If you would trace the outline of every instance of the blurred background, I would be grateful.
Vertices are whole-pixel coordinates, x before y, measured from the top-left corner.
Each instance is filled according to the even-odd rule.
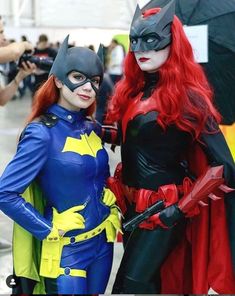
[[[0,11],[5,23],[5,29],[6,35],[18,41],[22,35],[26,35],[31,42],[36,43],[40,34],[46,33],[51,43],[61,42],[66,34],[70,33],[70,41],[75,44],[83,46],[93,44],[96,48],[100,42],[107,46],[110,42],[113,35],[118,34],[127,34],[129,29],[130,24],[137,2],[142,6],[148,1],[140,0],[112,0],[114,1],[104,0],[99,1],[93,0],[84,1],[80,0],[49,0],[0,0]]]

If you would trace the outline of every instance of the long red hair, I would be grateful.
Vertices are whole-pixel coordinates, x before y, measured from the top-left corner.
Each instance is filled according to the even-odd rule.
[[[60,96],[60,92],[55,83],[53,74],[48,79],[38,90],[35,94],[31,113],[28,118],[27,122],[30,122],[41,115],[46,112],[46,111],[52,104],[57,103]],[[96,103],[95,105],[95,101],[86,111],[86,115],[88,116],[92,116],[95,111]]]
[[[199,64],[195,63],[192,48],[185,34],[180,20],[174,15],[172,26],[172,40],[170,52],[168,59],[159,70],[159,80],[157,86],[152,95],[156,99],[158,115],[157,120],[164,130],[169,124],[174,124],[180,129],[188,132],[192,134],[194,138],[198,138],[201,132],[206,130],[206,122],[213,116],[218,123],[221,118],[218,112],[212,104],[212,99],[213,93],[202,68]],[[138,93],[142,91],[145,83],[144,78],[144,73],[139,67],[137,63],[133,52],[129,51],[124,62],[124,78],[116,85],[116,89],[108,107],[108,111],[107,120],[113,122],[120,120],[125,112],[128,101],[135,97]],[[153,14],[153,8],[149,14]],[[156,9],[154,13],[160,11]],[[148,15],[148,11],[144,16]]]

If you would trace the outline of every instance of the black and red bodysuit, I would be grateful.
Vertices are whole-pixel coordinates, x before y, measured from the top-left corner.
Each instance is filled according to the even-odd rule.
[[[157,122],[158,113],[151,95],[157,84],[157,76],[156,73],[146,75],[146,82],[142,93],[130,101],[121,122],[121,137],[122,181],[125,194],[125,203],[124,220],[128,220],[149,205],[141,195],[143,190],[157,191],[160,186],[169,185],[182,185],[184,179],[191,174],[186,156],[196,144],[200,144],[208,162],[213,165],[221,164],[225,165],[225,178],[230,181],[231,188],[235,183],[235,173],[233,160],[222,135],[219,131],[209,134],[202,134],[199,142],[194,143],[192,136],[188,133],[181,130],[174,125],[169,126],[164,130]],[[208,283],[209,279],[202,280],[194,279],[188,270],[195,268],[191,266],[198,263],[200,251],[196,250],[191,263],[181,260],[180,265],[171,252],[182,245],[184,246],[179,253],[182,258],[187,256],[185,244],[186,239],[185,232],[192,220],[199,219],[196,224],[201,225],[206,218],[207,222],[206,227],[210,224],[207,212],[199,215],[195,218],[183,219],[172,228],[152,227],[139,227],[131,233],[124,233],[124,241],[125,251],[116,278],[113,289],[114,294],[134,293],[139,294],[182,293],[190,293],[197,291],[197,293],[207,293]],[[230,209],[230,215],[234,217],[235,211],[235,198],[230,198],[228,202]],[[167,279],[164,263],[178,274],[174,280],[173,271]],[[230,293],[234,286],[233,276],[229,275],[229,279],[226,284]],[[217,280],[215,276],[209,284],[211,286],[224,291],[224,287],[217,285]],[[223,261],[219,262],[213,257],[211,267],[217,264],[217,269],[228,263]],[[227,252],[227,245],[218,248],[218,255]],[[194,282],[194,290],[186,283],[185,271],[190,283]],[[207,265],[203,257],[201,265],[204,273]],[[203,230],[200,234],[204,237],[211,236],[209,232]],[[232,245],[234,249],[234,236],[231,229]],[[202,239],[203,249],[209,248]],[[220,208],[224,207],[224,200],[219,203]],[[224,233],[224,229],[218,227],[217,231]],[[189,238],[187,243],[193,245]],[[210,272],[208,268],[208,278],[210,278]],[[231,218],[230,224],[234,223]]]

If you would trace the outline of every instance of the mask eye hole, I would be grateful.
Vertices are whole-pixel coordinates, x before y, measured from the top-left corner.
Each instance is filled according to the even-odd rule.
[[[130,41],[132,45],[136,45],[137,43],[137,38],[131,38]]]
[[[153,35],[147,35],[143,37],[144,41],[147,43],[151,43],[156,42],[154,41],[161,39],[157,37],[159,36]]]
[[[97,77],[93,77],[91,80],[91,81],[95,86],[96,87],[98,88],[100,84],[100,78],[98,75]]]
[[[71,72],[68,76],[69,80],[73,83],[75,84],[77,83],[81,83],[85,81],[86,80],[86,76],[83,74],[79,72],[75,71]]]
[[[76,74],[72,76],[74,77],[73,78],[78,81],[81,82],[85,80],[86,78],[84,75],[80,74]]]
[[[151,43],[155,41],[156,39],[157,38],[150,37],[149,36],[146,40],[147,43]]]

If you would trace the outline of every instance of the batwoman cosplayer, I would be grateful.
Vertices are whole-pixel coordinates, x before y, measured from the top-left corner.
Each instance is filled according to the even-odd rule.
[[[113,243],[119,223],[117,209],[115,205],[115,197],[111,191],[106,188],[106,180],[109,176],[108,156],[101,144],[100,135],[101,128],[93,121],[86,118],[94,112],[95,99],[103,77],[103,68],[100,58],[91,50],[80,47],[75,47],[68,49],[68,36],[64,41],[53,64],[49,78],[36,94],[35,103],[27,126],[23,133],[19,142],[16,154],[5,170],[0,180],[0,209],[17,223],[15,227],[14,246],[14,272],[19,279],[15,293],[36,294],[73,294],[104,293],[110,274],[113,255]]]
[[[113,294],[160,294],[179,294],[184,293],[207,294],[209,287],[222,294],[235,293],[235,196],[231,188],[235,188],[235,172],[234,163],[226,143],[218,127],[220,116],[212,104],[212,91],[200,66],[194,62],[192,49],[186,37],[179,19],[174,14],[174,1],[163,8],[157,8],[154,0],[146,5],[142,10],[137,6],[130,30],[130,49],[124,64],[124,77],[117,86],[109,107],[108,120],[120,123],[122,168],[118,167],[115,176],[111,181],[124,216],[124,222],[143,212],[158,201],[163,200],[165,208],[161,212],[151,216],[130,233],[124,232],[124,255],[113,288]],[[222,185],[211,186],[212,178],[206,174],[208,166],[213,168],[220,165],[224,167]],[[118,143],[118,134],[112,129],[105,128],[103,136],[104,140]]]

